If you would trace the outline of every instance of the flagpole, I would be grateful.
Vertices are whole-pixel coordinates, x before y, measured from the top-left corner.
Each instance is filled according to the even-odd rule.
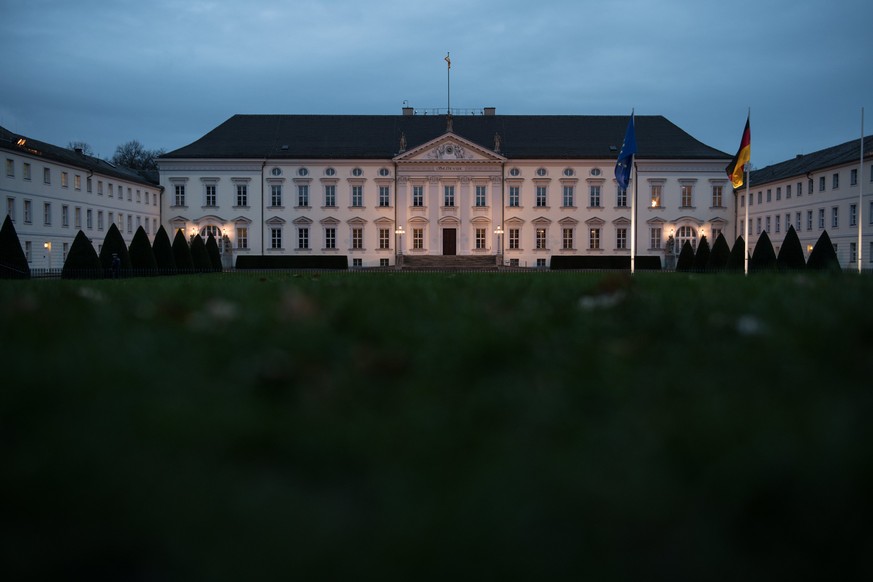
[[[857,261],[858,274],[862,273],[862,256],[863,240],[862,236],[863,226],[863,185],[864,181],[863,176],[864,144],[864,109],[862,106],[861,111],[861,133],[860,156],[858,181],[859,189],[859,197],[858,210],[856,213],[856,218],[858,226]]]
[[[450,54],[448,51],[445,59],[447,63],[447,114],[451,116],[450,86],[450,73],[451,67]]]
[[[746,185],[745,206],[744,233],[744,274],[748,276],[749,270],[749,212],[750,198],[749,175],[749,167],[752,162],[748,162],[745,166],[745,181]]]
[[[635,272],[636,239],[636,221],[637,175],[637,168],[634,155],[631,161],[633,169],[633,191],[631,203],[631,247],[630,268],[632,276]]]

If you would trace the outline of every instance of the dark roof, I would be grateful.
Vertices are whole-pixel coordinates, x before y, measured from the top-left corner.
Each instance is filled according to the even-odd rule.
[[[860,138],[848,142],[805,155],[799,155],[795,158],[750,172],[750,181],[752,185],[760,185],[798,176],[804,176],[809,173],[836,166],[860,162]],[[865,158],[873,156],[873,136],[865,136],[864,141]]]
[[[0,126],[0,148],[25,153],[51,161],[68,165],[101,174],[150,186],[156,186],[160,183],[156,172],[140,171],[116,165],[102,159],[84,154],[70,149],[57,146],[8,131],[8,130]]]
[[[398,154],[401,134],[406,137],[407,151],[445,134],[447,129],[446,117],[442,115],[235,115],[192,144],[162,155],[163,159],[209,158],[288,159],[390,159]],[[534,116],[466,115],[453,117],[453,133],[489,150],[493,149],[495,133],[500,135],[502,156],[519,159],[600,159],[617,157],[628,123],[628,116]],[[705,145],[662,116],[636,116],[637,157],[643,159],[731,159],[730,155]]]

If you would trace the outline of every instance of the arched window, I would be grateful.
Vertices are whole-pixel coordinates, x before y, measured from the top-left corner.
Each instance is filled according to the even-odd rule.
[[[218,242],[221,238],[221,230],[218,226],[212,225],[207,225],[201,229],[200,234],[205,241],[211,233]]]
[[[686,241],[691,242],[692,249],[696,251],[697,239],[697,230],[690,226],[682,226],[677,230],[676,245],[676,250],[677,254],[680,253]]]

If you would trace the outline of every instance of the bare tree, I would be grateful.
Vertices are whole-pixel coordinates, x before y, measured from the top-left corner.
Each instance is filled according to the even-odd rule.
[[[111,160],[113,164],[139,170],[153,170],[157,169],[156,159],[166,152],[163,149],[151,150],[146,149],[138,140],[132,140],[117,147],[114,155]]]
[[[72,141],[68,143],[67,148],[75,151],[80,150],[85,155],[90,156],[94,156],[93,150],[89,144],[83,141]]]

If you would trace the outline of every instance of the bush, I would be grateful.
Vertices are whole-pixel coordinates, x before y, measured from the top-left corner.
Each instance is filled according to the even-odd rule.
[[[212,265],[204,242],[201,236],[197,233],[192,240],[190,247],[194,270],[198,272],[208,272],[212,271]]]
[[[186,272],[193,272],[194,266],[190,248],[182,230],[178,230],[173,241],[172,248],[177,271]]]
[[[162,273],[171,273],[176,271],[176,263],[172,246],[166,231],[163,226],[160,226],[155,236],[152,246],[153,255],[154,255],[157,267]]]
[[[22,247],[13,223],[8,215],[7,215],[0,230],[0,278],[17,279],[26,279],[30,278],[30,270],[27,259]]]
[[[105,236],[99,257],[103,269],[110,274],[112,267],[113,255],[117,254],[120,260],[120,267],[122,271],[129,271],[131,268],[131,262],[127,246],[119,230],[114,222],[110,226]]]
[[[682,271],[691,271],[694,266],[694,260],[695,254],[690,242],[691,241],[686,241],[681,250],[677,260],[676,269],[677,272]]]
[[[148,236],[141,225],[137,229],[131,242],[129,250],[132,268],[144,274],[154,274],[157,269],[157,263]]]
[[[699,243],[694,259],[692,267],[694,271],[701,272],[706,271],[709,260],[711,254],[711,250],[706,236],[702,236]]]
[[[237,269],[330,269],[344,270],[348,269],[348,256],[342,255],[316,256],[238,256],[235,265]]]
[[[209,234],[205,245],[212,269],[211,270],[218,272],[222,271],[221,255],[215,237],[211,234]]]
[[[731,249],[725,269],[729,271],[744,271],[745,269],[746,245],[743,237],[739,236],[735,241],[733,248]]]
[[[804,269],[806,265],[803,249],[798,236],[793,226],[789,225],[789,228],[784,239],[777,258],[777,268],[781,271],[791,271]]]
[[[630,256],[552,256],[550,260],[550,269],[555,270],[630,270]],[[661,258],[657,256],[639,256],[635,257],[635,270],[661,270]]]
[[[832,272],[841,272],[842,270],[837,256],[832,243],[825,229],[814,246],[806,265],[808,269]]]
[[[776,255],[768,235],[765,230],[758,239],[750,261],[749,272],[759,272],[774,271],[776,268]]]
[[[706,269],[713,272],[722,271],[726,269],[731,252],[724,236],[720,233],[716,239],[707,262]]]
[[[104,274],[104,269],[90,239],[86,236],[82,230],[79,230],[68,252],[67,257],[62,270],[61,277],[64,279],[85,279],[102,278]]]

